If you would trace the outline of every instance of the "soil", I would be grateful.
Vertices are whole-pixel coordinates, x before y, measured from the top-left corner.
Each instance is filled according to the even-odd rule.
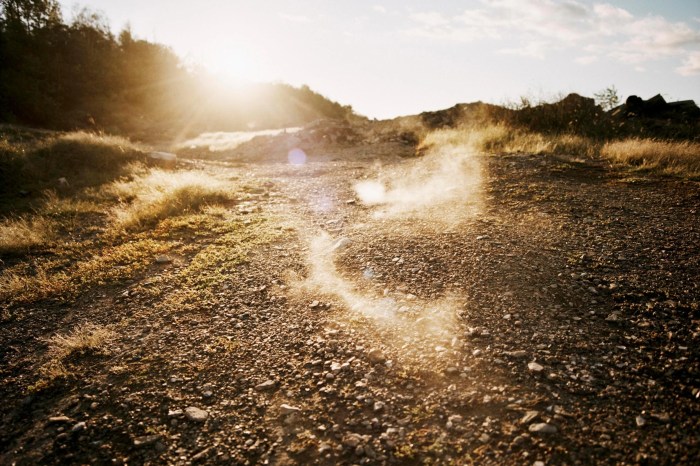
[[[472,199],[393,217],[376,217],[381,207],[363,205],[353,191],[354,181],[390,173],[416,161],[384,155],[381,159],[344,157],[294,166],[284,163],[204,163],[205,170],[264,186],[244,208],[232,207],[235,215],[263,221],[277,234],[250,251],[241,265],[222,271],[227,279],[193,292],[178,308],[163,305],[169,294],[188,286],[177,273],[193,259],[187,250],[169,263],[154,264],[148,273],[119,284],[91,289],[70,304],[42,303],[0,327],[0,464],[614,464],[697,464],[700,454],[700,184],[632,172],[597,161],[524,155],[478,157],[483,173],[476,207]],[[32,391],[50,336],[86,320],[119,329],[104,352],[75,356],[76,375]],[[211,235],[191,236],[191,244],[216,240]],[[314,241],[335,243],[336,248],[316,248]],[[459,208],[470,213],[448,219]]]

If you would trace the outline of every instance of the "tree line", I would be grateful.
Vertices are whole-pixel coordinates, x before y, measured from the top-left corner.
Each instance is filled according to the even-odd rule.
[[[60,130],[85,128],[129,135],[143,139],[189,135],[205,131],[227,131],[300,125],[319,118],[347,118],[353,115],[352,108],[333,102],[305,86],[298,88],[283,84],[256,84],[237,92],[214,86],[202,71],[188,68],[171,49],[163,45],[136,38],[128,27],[115,36],[104,17],[85,8],[66,23],[57,0],[0,0],[0,121]]]

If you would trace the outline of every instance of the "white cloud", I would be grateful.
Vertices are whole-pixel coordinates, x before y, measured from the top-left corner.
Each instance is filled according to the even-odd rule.
[[[586,55],[578,57],[574,60],[574,61],[579,64],[583,65],[587,65],[595,62],[598,61],[598,57],[594,55]]]
[[[311,20],[308,16],[302,15],[289,14],[285,13],[280,13],[279,16],[283,19],[290,22],[305,23],[311,22]]]
[[[387,8],[382,5],[377,4],[372,7],[372,9],[375,11],[382,14],[387,13]]]
[[[689,76],[696,75],[700,74],[700,52],[693,52],[685,59],[682,66],[676,69],[678,73],[684,76]]]
[[[660,16],[638,17],[626,10],[607,3],[598,3],[591,6],[574,0],[557,1],[553,0],[480,0],[481,6],[451,17],[435,11],[425,12],[414,12],[409,16],[415,26],[407,32],[413,35],[446,41],[461,42],[475,42],[487,39],[502,42],[501,52],[529,57],[544,58],[553,51],[568,49],[579,49],[577,63],[586,64],[604,56],[637,66],[645,62],[673,57],[683,60],[684,65],[676,70],[685,74],[694,69],[695,58],[700,48],[700,28],[691,22],[672,22]],[[509,45],[517,42],[515,48]]]

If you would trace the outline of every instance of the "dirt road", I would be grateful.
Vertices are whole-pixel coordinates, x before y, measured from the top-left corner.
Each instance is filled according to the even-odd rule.
[[[700,190],[697,183],[637,176],[591,161],[520,155],[499,157],[469,156],[456,166],[410,159],[312,162],[296,166],[285,164],[208,164],[205,169],[252,186],[248,198],[221,215],[233,219],[238,237],[211,230],[182,238],[183,248],[168,263],[154,264],[149,273],[117,286],[89,290],[73,304],[45,308],[2,326],[4,384],[1,389],[0,464],[183,464],[198,463],[245,464],[691,464],[700,457],[700,253]],[[66,326],[66,319],[112,325],[117,335],[103,354],[86,355],[74,362],[81,375],[43,390],[26,391],[46,346],[43,339]],[[198,262],[207,253],[213,260]]]

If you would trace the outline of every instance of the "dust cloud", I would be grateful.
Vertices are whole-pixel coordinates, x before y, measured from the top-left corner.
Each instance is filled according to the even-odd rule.
[[[376,179],[358,181],[354,186],[355,191],[362,204],[378,207],[374,214],[376,218],[413,218],[417,217],[432,218],[452,222],[473,215],[479,211],[481,203],[482,170],[480,158],[465,145],[440,144],[430,148],[427,154],[419,159],[383,170]]]
[[[335,240],[327,233],[323,232],[309,241],[309,256],[310,274],[301,286],[306,290],[339,298],[351,313],[371,320],[384,334],[385,340],[404,353],[408,358],[425,359],[427,355],[440,357],[447,354],[449,348],[457,344],[456,332],[457,326],[456,316],[461,300],[457,295],[434,301],[423,300],[411,294],[385,288],[378,290],[376,286],[368,286],[367,281],[373,278],[366,275],[360,278],[347,278],[340,273],[336,265],[336,257],[340,251],[346,248],[350,240],[346,238]]]

